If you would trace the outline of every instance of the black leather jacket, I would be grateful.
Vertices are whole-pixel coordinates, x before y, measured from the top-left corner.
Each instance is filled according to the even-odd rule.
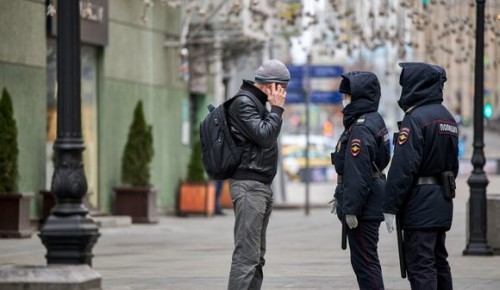
[[[254,180],[269,184],[272,182],[277,171],[278,153],[278,146],[277,139],[281,129],[283,108],[273,105],[270,112],[266,109],[267,95],[259,89],[253,85],[252,81],[244,80],[239,93],[236,94],[235,99],[229,107],[228,114],[228,120],[231,132],[237,144],[243,148],[242,162],[231,178],[242,180]],[[245,95],[251,94],[254,98],[247,96],[241,96],[243,91]]]

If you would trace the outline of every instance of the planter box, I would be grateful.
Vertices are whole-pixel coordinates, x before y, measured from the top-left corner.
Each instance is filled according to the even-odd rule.
[[[224,208],[232,209],[233,207],[232,199],[231,196],[230,191],[229,180],[224,180],[220,200],[221,207]]]
[[[52,209],[55,205],[56,204],[56,200],[54,195],[51,191],[47,190],[40,190],[39,193],[42,197],[42,202],[41,213],[39,221],[39,226],[41,227],[50,215]]]
[[[157,212],[157,206],[156,202],[157,190],[150,188],[137,188],[117,187],[115,190],[115,215],[129,215],[132,219],[132,223],[158,223]]]
[[[207,216],[212,216],[215,211],[215,184],[212,182],[203,182],[199,183],[181,183],[179,192],[178,209],[178,215],[195,214],[204,214]]]
[[[30,204],[32,196],[30,195],[18,193],[0,193],[0,237],[17,238],[24,238],[31,237],[33,230],[30,223]]]
[[[500,194],[488,194],[487,197],[487,239],[488,243],[496,255],[500,255]]]

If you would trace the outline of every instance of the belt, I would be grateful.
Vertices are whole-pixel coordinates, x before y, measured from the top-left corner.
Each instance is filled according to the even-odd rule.
[[[429,177],[419,177],[417,181],[417,185],[437,185],[441,184],[437,178],[432,176],[427,176]]]
[[[343,175],[337,175],[337,184],[342,184],[343,182]],[[372,173],[372,177],[380,177],[380,175],[377,171],[373,171]]]

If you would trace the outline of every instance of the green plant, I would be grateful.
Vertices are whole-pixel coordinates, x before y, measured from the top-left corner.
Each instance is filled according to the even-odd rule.
[[[17,190],[18,180],[19,180],[18,165],[18,156],[19,152],[17,140],[17,129],[16,122],[13,115],[13,107],[10,95],[4,87],[2,94],[2,98],[0,100],[0,173],[0,192],[13,192]]]
[[[125,185],[130,185],[136,187],[150,187],[150,164],[154,154],[152,130],[152,126],[145,123],[142,101],[139,101],[135,107],[133,120],[130,126],[127,141],[123,152],[121,173],[122,181]]]
[[[206,176],[204,167],[201,158],[201,142],[199,138],[195,138],[195,141],[193,145],[188,165],[188,169],[186,181],[189,182],[204,182],[208,180]]]

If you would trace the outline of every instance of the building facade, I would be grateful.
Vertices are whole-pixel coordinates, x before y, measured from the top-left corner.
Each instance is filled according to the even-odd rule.
[[[185,167],[190,150],[190,142],[183,142],[182,122],[187,119],[189,103],[186,83],[179,74],[180,59],[178,49],[164,47],[165,35],[178,36],[180,21],[176,9],[166,6],[147,10],[148,22],[141,21],[145,14],[145,7],[140,1],[128,0],[94,1],[82,2],[82,6],[91,3],[92,19],[82,19],[82,44],[81,49],[82,65],[82,132],[86,147],[84,154],[84,166],[89,187],[88,204],[97,210],[106,213],[112,213],[114,197],[113,188],[120,185],[121,158],[136,103],[142,99],[147,123],[152,124],[155,154],[151,166],[151,182],[158,191],[157,204],[162,211],[169,211],[174,209],[177,186],[185,173]],[[34,194],[35,198],[32,204],[32,217],[39,216],[39,202],[38,191],[50,188],[52,173],[52,145],[56,135],[57,102],[56,49],[57,36],[51,32],[50,24],[57,16],[47,16],[47,3],[43,0],[25,0],[11,1],[1,0],[0,5],[0,34],[2,41],[0,48],[0,86],[7,88],[13,99],[14,112],[18,128],[20,184],[19,191]],[[107,40],[99,42],[84,39],[84,21],[91,21],[107,30]],[[96,35],[98,27],[87,27],[92,35]]]

